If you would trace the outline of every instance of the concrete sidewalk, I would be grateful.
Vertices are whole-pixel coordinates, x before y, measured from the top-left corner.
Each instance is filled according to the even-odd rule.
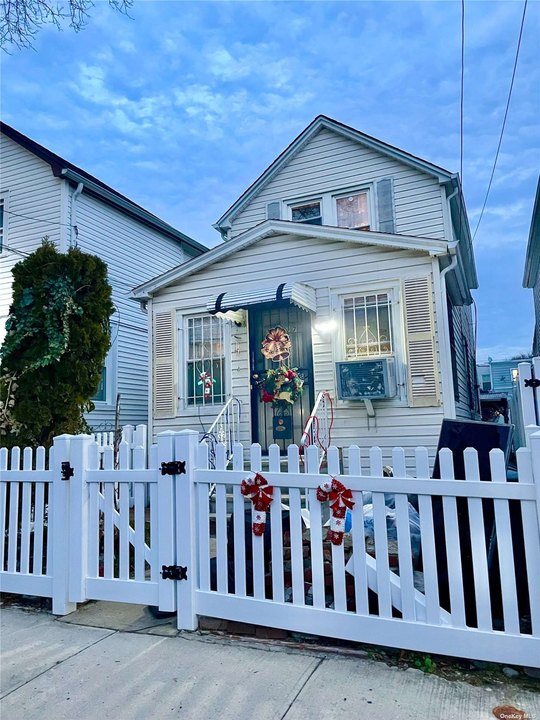
[[[492,709],[499,705],[510,705],[527,712],[529,717],[540,720],[540,695],[521,690],[510,684],[487,689],[460,682],[452,682],[411,669],[403,670],[360,657],[344,657],[269,644],[246,643],[198,633],[178,633],[170,620],[155,621],[142,606],[123,606],[123,612],[112,602],[87,605],[71,615],[58,620],[45,612],[5,606],[1,612],[1,656],[0,709],[3,720],[166,720],[170,718],[201,720],[331,719],[349,720],[431,720],[451,718],[470,720],[493,718]]]

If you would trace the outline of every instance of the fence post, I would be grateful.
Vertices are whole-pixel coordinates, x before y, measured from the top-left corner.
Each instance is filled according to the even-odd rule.
[[[86,472],[88,468],[89,448],[93,441],[91,435],[79,435],[71,438],[70,462],[74,472],[69,482],[69,552],[68,556],[69,566],[69,601],[74,602],[86,602],[86,581],[88,573],[88,531],[89,494],[86,476]]]
[[[76,610],[76,604],[68,601],[69,589],[69,547],[70,543],[69,532],[69,481],[64,479],[62,475],[62,463],[70,461],[70,444],[73,436],[65,434],[54,438],[53,443],[53,460],[52,467],[53,473],[52,502],[49,496],[48,521],[51,532],[48,536],[47,542],[52,542],[52,582],[53,586],[52,595],[52,612],[56,615],[66,615]]]
[[[538,520],[539,532],[540,530],[540,430],[530,435],[530,446],[533,477],[536,494],[536,505]]]
[[[518,363],[518,380],[521,403],[523,422],[524,426],[537,424],[539,419],[536,416],[535,389],[532,382],[533,376],[532,365],[528,362]]]
[[[198,626],[198,620],[195,593],[198,581],[198,569],[197,565],[198,549],[198,539],[195,520],[196,504],[196,492],[195,475],[197,451],[199,442],[199,433],[193,430],[185,430],[178,433],[175,440],[176,448],[176,457],[185,463],[185,474],[176,476],[176,553],[178,565],[187,567],[187,580],[177,581],[177,601],[178,607],[177,628],[185,630],[196,630]]]
[[[158,535],[157,541],[158,545],[158,569],[161,573],[163,566],[170,566],[175,564],[175,526],[174,489],[173,476],[169,475],[162,475],[160,471],[161,464],[174,461],[174,439],[175,433],[171,431],[165,431],[157,434],[158,500],[158,521],[157,525]],[[160,611],[171,612],[176,611],[176,603],[175,582],[168,579],[164,580],[161,574],[158,581],[158,606]]]

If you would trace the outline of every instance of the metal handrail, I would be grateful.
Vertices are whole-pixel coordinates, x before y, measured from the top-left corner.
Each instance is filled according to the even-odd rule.
[[[239,442],[239,435],[241,403],[236,397],[231,396],[221,410],[213,422],[209,429],[205,432],[201,442],[207,442],[209,446],[209,455],[211,465],[215,465],[215,450],[217,445],[221,443],[225,445],[227,460],[232,458],[234,444]]]
[[[325,390],[318,393],[316,400],[304,429],[300,442],[300,448],[304,449],[310,445],[316,445],[321,451],[319,467],[321,465],[326,454],[331,439],[330,434],[333,422],[333,416],[332,401],[329,392]]]

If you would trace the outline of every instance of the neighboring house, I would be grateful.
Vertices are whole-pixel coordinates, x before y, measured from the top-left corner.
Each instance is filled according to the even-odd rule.
[[[535,321],[533,333],[533,339],[532,354],[536,357],[540,356],[540,178],[539,178],[533,211],[531,225],[526,253],[525,270],[523,283],[523,287],[533,289],[533,296]]]
[[[97,429],[113,429],[116,397],[120,394],[120,421],[124,424],[146,422],[148,410],[147,363],[148,350],[147,319],[140,306],[129,299],[131,288],[146,278],[199,255],[206,249],[84,171],[46,149],[6,124],[1,123],[0,238],[0,343],[3,338],[12,295],[12,266],[39,246],[45,235],[63,252],[76,243],[84,251],[100,256],[108,265],[114,303],[117,310],[112,319],[112,344],[95,401],[96,408],[87,418],[91,426]]]
[[[332,443],[342,447],[355,443],[365,448],[426,445],[434,455],[443,418],[479,418],[479,405],[475,369],[475,349],[471,289],[478,287],[470,235],[458,176],[322,115],[315,119],[225,213],[215,225],[226,242],[203,255],[135,288],[133,297],[147,304],[153,327],[153,411],[149,419],[153,434],[165,429],[207,428],[232,395],[241,402],[240,435],[243,442],[260,442],[264,452],[276,438],[283,451],[290,442],[299,442],[319,392],[328,391],[332,399]],[[293,344],[287,364],[299,368],[304,381],[304,396],[284,412],[261,400],[261,384],[269,368],[279,366],[263,357],[260,347],[270,329],[285,328]]]
[[[480,398],[482,419],[486,421],[496,421],[500,413],[506,422],[516,422],[511,410],[513,394],[516,390],[516,383],[518,375],[518,364],[528,359],[493,360],[490,356],[487,363],[477,365],[478,384],[480,391]]]

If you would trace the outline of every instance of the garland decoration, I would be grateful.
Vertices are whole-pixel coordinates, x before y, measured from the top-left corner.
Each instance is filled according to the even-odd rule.
[[[286,407],[295,403],[301,396],[303,392],[303,382],[298,373],[297,368],[289,368],[285,365],[281,365],[277,368],[267,370],[265,379],[261,384],[261,398],[264,403],[271,403],[273,407]]]
[[[264,476],[259,473],[255,473],[242,481],[240,487],[242,495],[252,500],[254,510],[253,523],[252,527],[254,535],[261,536],[264,534],[267,512],[273,499],[273,486],[270,486]]]
[[[342,545],[345,526],[345,520],[347,509],[353,509],[355,504],[351,490],[347,488],[339,481],[335,477],[322,482],[317,489],[316,496],[320,502],[330,501],[330,508],[332,512],[327,538],[333,545]]]

